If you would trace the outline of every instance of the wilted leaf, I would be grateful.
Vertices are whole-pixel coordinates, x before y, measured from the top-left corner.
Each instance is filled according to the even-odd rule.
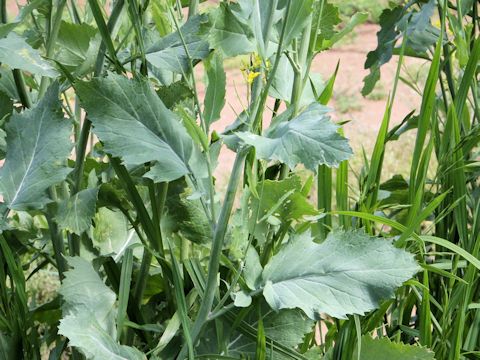
[[[70,139],[71,125],[70,121],[64,119],[58,95],[58,84],[53,84],[45,95],[35,107],[18,114],[14,113],[6,127],[7,139],[7,152],[5,164],[0,170],[0,191],[8,208],[15,210],[26,210],[30,208],[40,209],[50,201],[46,195],[46,191],[49,187],[62,181],[71,170],[66,165],[72,146]]]
[[[71,197],[63,201],[59,206],[56,218],[58,225],[62,228],[79,235],[90,228],[92,220],[95,214],[97,196],[99,190],[96,188],[82,190]]]
[[[381,301],[392,297],[395,289],[415,274],[419,268],[411,254],[394,247],[390,241],[379,238],[373,238],[365,234],[363,230],[347,231],[337,231],[330,234],[322,244],[313,243],[310,233],[297,235],[269,261],[263,271],[263,294],[270,306],[275,310],[287,308],[300,308],[312,319],[318,318],[321,312],[336,318],[344,318],[349,314],[363,314],[378,307]]]
[[[330,118],[327,113],[329,109],[317,103],[313,103],[304,111],[290,121],[281,123],[268,129],[263,137],[251,133],[241,132],[236,134],[246,143],[254,147],[258,158],[273,161],[277,160],[288,165],[292,169],[298,164],[302,164],[308,169],[316,171],[318,165],[337,166],[340,162],[349,158],[352,152],[347,140],[337,133],[337,126],[331,122]]]
[[[128,165],[140,165],[150,161],[156,162],[145,176],[152,179],[156,182],[171,181],[189,173],[188,163],[192,152],[192,141],[174,113],[168,110],[151,87],[148,81],[140,79],[128,79],[119,75],[110,74],[104,78],[96,78],[89,82],[80,82],[75,85],[82,104],[94,126],[93,131],[103,143],[105,151],[120,158]]]
[[[140,360],[146,359],[144,354],[132,347],[121,345],[115,340],[116,334],[116,328],[115,324],[116,312],[115,304],[117,296],[102,281],[91,265],[84,259],[77,257],[68,259],[68,264],[74,268],[66,272],[60,291],[64,301],[63,317],[58,328],[59,333],[67,337],[71,346],[78,348],[88,359],[97,360],[111,359]]]
[[[403,343],[392,342],[386,337],[374,339],[367,335],[362,337],[360,360],[369,360],[373,359],[378,360],[434,360],[434,353],[426,348],[419,346],[403,344]],[[353,358],[357,359],[357,351],[354,352]]]
[[[58,75],[57,71],[45,60],[39,54],[38,50],[34,49],[21,37],[12,31],[4,38],[0,39],[0,62],[6,64],[11,68],[24,70],[36,75],[50,77],[54,78]]]

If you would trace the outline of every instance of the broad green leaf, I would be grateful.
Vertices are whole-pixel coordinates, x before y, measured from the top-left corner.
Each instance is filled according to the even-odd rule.
[[[251,28],[240,18],[236,15],[235,11],[239,11],[240,9],[238,4],[222,2],[219,6],[215,8],[209,13],[210,25],[209,33],[208,37],[211,48],[221,50],[226,57],[232,57],[237,55],[250,53],[255,50],[255,45],[253,40],[254,36]]]
[[[80,82],[75,85],[82,104],[93,124],[93,131],[103,143],[106,152],[123,160],[126,165],[140,165],[150,161],[155,162],[151,169],[144,176],[150,178],[156,182],[171,181],[190,173],[188,164],[192,151],[192,141],[174,113],[167,109],[150,85],[147,80],[137,79],[128,79],[120,75],[110,74],[104,78],[96,78],[89,82]]]
[[[304,0],[302,1],[290,1],[290,8],[288,16],[287,23],[285,26],[286,30],[284,38],[284,44],[288,45],[295,38],[299,36],[305,27],[307,23],[309,17],[312,12],[313,0]],[[285,13],[288,0],[279,0],[279,8],[285,9],[283,15],[285,18]]]
[[[59,206],[56,220],[60,228],[64,229],[79,235],[90,228],[92,220],[95,215],[96,203],[98,192],[98,188],[84,189],[71,197],[63,201]]]
[[[218,53],[214,53],[205,63],[207,78],[207,85],[204,104],[204,116],[207,126],[209,126],[220,118],[220,114],[225,104],[226,84],[226,75],[223,66],[223,57]]]
[[[208,43],[199,33],[202,24],[207,22],[207,15],[196,15],[188,20],[179,30],[164,37],[147,49],[146,59],[154,66],[160,69],[179,73],[183,74],[189,71],[189,61],[188,56],[189,55],[192,61],[204,59],[209,55],[209,47]],[[184,44],[180,35],[183,35]],[[188,55],[186,51],[185,45],[188,51]]]
[[[66,165],[72,146],[70,135],[72,126],[70,122],[64,118],[60,102],[58,98],[58,84],[54,84],[49,89],[46,94],[34,108],[20,113],[14,113],[6,127],[7,139],[7,152],[5,164],[0,170],[0,192],[3,196],[5,204],[12,210],[26,210],[32,208],[39,209],[50,201],[46,195],[46,191],[49,187],[58,183],[65,179],[70,170]]]
[[[338,231],[330,233],[325,241],[320,244],[314,243],[309,232],[297,235],[269,261],[263,271],[263,294],[270,306],[275,310],[287,308],[300,308],[312,319],[317,319],[321,312],[336,318],[345,318],[349,314],[363,314],[378,307],[381,301],[392,297],[395,289],[415,274],[419,269],[411,253],[395,248],[389,240],[370,237],[362,229],[352,231]]]
[[[89,60],[92,66],[94,62],[93,59],[88,59],[88,54],[91,43],[97,33],[97,30],[85,23],[79,24],[75,24],[62,21],[57,42],[59,50],[56,56],[56,60],[65,66],[72,67],[76,67],[83,64]]]
[[[306,168],[315,172],[318,165],[337,166],[340,162],[349,158],[352,152],[347,139],[337,133],[338,126],[332,123],[327,113],[329,109],[319,104],[314,103],[292,120],[287,122],[282,122],[268,129],[263,137],[251,133],[241,132],[237,134],[245,143],[255,148],[257,157],[264,160],[279,161],[286,164],[292,169],[298,164],[303,164]]]
[[[312,23],[313,29],[316,29],[318,25],[317,34],[317,41],[321,43],[326,40],[331,39],[336,33],[335,28],[341,21],[338,8],[334,5],[326,1],[324,1],[315,3],[315,9],[313,18]],[[314,36],[316,32],[312,31],[312,36]]]
[[[369,360],[373,359],[378,360],[435,360],[434,353],[426,348],[420,346],[403,344],[404,343],[392,342],[386,337],[374,339],[365,334],[362,338],[360,360]],[[358,355],[356,350],[353,358],[356,359]]]
[[[70,345],[80,350],[88,359],[97,360],[111,359],[122,360],[143,360],[147,357],[135,348],[121,345],[114,340],[116,336],[116,329],[115,325],[116,311],[115,305],[116,299],[116,294],[104,284],[89,262],[79,257],[68,258],[68,264],[74,268],[65,273],[65,278],[60,289],[64,302],[63,312],[64,316],[60,323],[58,330],[60,334],[66,336],[69,340]]]
[[[6,64],[13,69],[19,69],[27,71],[35,75],[44,76],[53,78],[58,75],[57,71],[45,60],[39,54],[38,50],[34,49],[21,37],[15,33],[11,32],[4,38],[0,39],[0,62]]]
[[[138,238],[125,217],[121,212],[103,207],[99,209],[94,218],[95,226],[93,229],[92,238],[93,245],[98,249],[101,255],[114,255],[114,260],[118,260],[121,257],[128,246],[139,242]]]

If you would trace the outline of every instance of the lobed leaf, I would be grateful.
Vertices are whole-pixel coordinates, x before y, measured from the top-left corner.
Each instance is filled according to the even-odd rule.
[[[338,126],[332,123],[327,115],[328,109],[318,103],[314,103],[292,120],[287,122],[282,122],[268,129],[264,136],[261,136],[246,132],[240,132],[236,135],[247,144],[255,147],[257,157],[261,159],[273,161],[277,160],[288,165],[292,169],[299,164],[303,164],[306,168],[315,172],[319,165],[336,166],[342,161],[347,159],[353,154],[347,139],[337,133]]]
[[[378,307],[381,301],[392,297],[396,288],[415,274],[419,268],[412,255],[400,249],[395,248],[389,240],[371,237],[361,230],[331,232],[322,244],[313,243],[310,233],[297,235],[271,259],[262,272],[263,295],[273,310],[288,308],[300,308],[312,319],[318,318],[321,312],[337,318],[344,318],[349,314],[363,314]]]
[[[110,74],[104,78],[96,78],[89,82],[79,82],[74,85],[93,126],[93,131],[103,143],[106,152],[123,160],[125,164],[134,166],[143,164],[150,161],[155,162],[151,169],[144,176],[150,178],[156,182],[171,181],[190,173],[188,163],[192,153],[192,141],[174,113],[166,108],[146,79],[128,79],[120,75]]]
[[[374,339],[367,335],[362,336],[360,360],[371,360],[369,359],[383,360],[434,360],[434,353],[428,349],[420,346],[410,345],[394,342],[392,342],[386,337]],[[358,358],[357,350],[352,358]]]
[[[7,151],[5,164],[0,170],[0,192],[3,196],[6,205],[13,210],[40,209],[51,200],[45,195],[48,188],[64,180],[71,170],[66,165],[72,146],[70,139],[72,123],[64,118],[58,96],[59,88],[57,82],[49,88],[45,95],[34,108],[20,113],[14,113],[6,127],[7,139]]]
[[[116,294],[104,284],[89,262],[79,257],[69,257],[68,262],[73,268],[65,273],[65,278],[60,289],[60,293],[65,301],[63,311],[64,317],[60,322],[58,330],[60,334],[67,337],[71,345],[79,349],[88,359],[97,360],[109,359],[140,360],[146,359],[145,355],[135,348],[122,345],[115,341],[116,333],[115,321],[116,315],[115,301],[116,303]]]
[[[92,220],[95,215],[96,204],[98,192],[98,188],[92,188],[83,190],[77,193],[60,203],[57,215],[56,220],[60,228],[64,229],[79,235],[90,228]]]

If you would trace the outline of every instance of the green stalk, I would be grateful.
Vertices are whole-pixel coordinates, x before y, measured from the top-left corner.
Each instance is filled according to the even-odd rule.
[[[189,4],[189,8],[188,15],[189,18],[197,14],[198,12],[198,10],[199,0],[190,0]]]
[[[246,149],[241,149],[237,154],[233,167],[225,196],[225,198],[214,233],[213,238],[208,269],[207,281],[205,291],[205,295],[203,299],[191,332],[191,336],[194,344],[196,343],[201,331],[207,320],[212,307],[217,287],[217,278],[219,267],[220,257],[227,229],[230,216],[234,203],[236,191],[241,178],[243,163],[246,157],[247,153]]]
[[[49,32],[47,32],[48,35],[46,43],[46,57],[50,59],[53,55],[59,32],[63,14],[64,9],[66,5],[66,0],[59,0],[56,10],[52,25]],[[47,77],[42,77],[40,85],[39,94],[39,99],[43,96],[47,89],[50,82],[50,79]]]
[[[73,172],[74,181],[73,190],[73,194],[74,194],[81,190],[82,186],[81,182],[83,174],[85,156],[90,133],[91,125],[90,120],[86,117],[83,122],[78,143],[76,149],[76,160]],[[112,32],[121,14],[123,8],[124,0],[118,0],[115,4],[106,27],[109,34]],[[99,76],[101,73],[103,68],[105,57],[105,51],[107,47],[106,42],[103,40],[98,53],[94,72],[94,76]]]

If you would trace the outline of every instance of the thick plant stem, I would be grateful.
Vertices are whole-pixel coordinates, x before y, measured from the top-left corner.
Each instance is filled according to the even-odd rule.
[[[204,325],[208,319],[209,314],[212,308],[217,287],[217,280],[220,258],[225,236],[227,231],[229,219],[231,214],[235,198],[237,188],[241,178],[241,173],[244,161],[247,154],[246,149],[242,149],[237,153],[231,174],[224,201],[214,233],[208,269],[207,281],[205,291],[205,295],[203,299],[195,322],[191,332],[191,336],[194,343],[196,342]]]

